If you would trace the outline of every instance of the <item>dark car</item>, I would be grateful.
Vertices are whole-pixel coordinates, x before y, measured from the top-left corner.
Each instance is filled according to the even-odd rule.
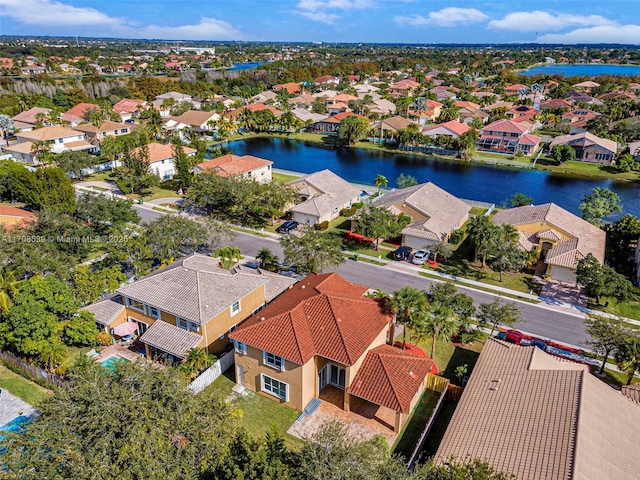
[[[295,221],[286,221],[278,227],[276,231],[279,233],[289,233],[291,230],[295,230],[299,225],[299,223]]]
[[[401,246],[401,247],[394,251],[393,254],[393,259],[398,261],[407,260],[411,254],[412,250],[412,248],[407,246]]]

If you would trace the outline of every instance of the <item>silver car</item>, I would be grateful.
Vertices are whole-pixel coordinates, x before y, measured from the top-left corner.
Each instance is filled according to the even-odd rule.
[[[430,254],[430,250],[424,249],[423,249],[416,251],[416,252],[413,256],[412,263],[418,265],[423,265],[429,258]]]

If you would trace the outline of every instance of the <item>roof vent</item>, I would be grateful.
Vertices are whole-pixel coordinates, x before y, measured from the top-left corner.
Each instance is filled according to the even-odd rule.
[[[414,372],[413,374],[413,371],[410,371],[409,374],[409,376],[413,376]]]
[[[305,285],[303,285],[302,284],[301,289],[305,289]]]
[[[260,317],[260,321],[264,321],[265,319],[265,317]]]

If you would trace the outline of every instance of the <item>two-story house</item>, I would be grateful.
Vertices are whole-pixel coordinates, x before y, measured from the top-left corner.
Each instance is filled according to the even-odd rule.
[[[135,322],[139,339],[145,346],[147,358],[153,359],[160,358],[178,362],[185,357],[189,350],[196,347],[205,348],[212,353],[221,353],[229,344],[228,334],[237,328],[241,322],[293,285],[297,280],[273,273],[246,267],[237,267],[231,270],[219,269],[217,259],[199,254],[194,254],[172,264],[164,269],[118,289],[116,296],[89,305],[84,309],[93,313],[100,329],[109,332],[125,322]]]
[[[33,165],[38,164],[37,155],[38,146],[37,143],[44,142],[49,144],[50,152],[54,154],[58,154],[67,151],[85,150],[91,152],[96,151],[96,147],[87,141],[83,132],[77,131],[69,128],[56,126],[50,126],[42,128],[16,133],[17,144],[10,145],[3,147],[3,150],[10,154],[17,161]]]
[[[212,172],[222,177],[237,176],[252,179],[260,183],[269,183],[272,179],[272,161],[249,155],[240,156],[231,154],[229,154],[198,164],[192,169],[195,174],[208,172]]]
[[[415,90],[419,88],[420,84],[413,80],[409,79],[405,79],[395,83],[390,86],[388,90],[389,94],[393,97],[409,97],[413,96]]]
[[[301,411],[314,399],[330,393],[333,398],[342,397],[341,408],[356,413],[362,410],[377,411],[376,416],[391,417],[394,431],[398,432],[416,404],[424,389],[427,374],[431,372],[434,364],[429,359],[386,344],[394,316],[381,300],[363,297],[369,287],[348,282],[335,273],[321,275],[311,274],[246,321],[230,334],[235,347],[236,383]]]
[[[569,145],[576,151],[576,160],[586,162],[607,165],[611,165],[615,159],[617,152],[617,142],[607,139],[601,138],[588,132],[584,132],[576,134],[555,137],[550,144],[551,148],[558,145]]]
[[[161,181],[171,180],[175,172],[175,165],[174,161],[175,153],[175,147],[171,144],[161,144],[156,142],[152,142],[144,147],[137,147],[131,151],[131,155],[135,155],[144,156],[146,161],[149,163],[151,172],[160,178]],[[193,148],[185,146],[183,150],[186,156],[195,156],[197,150]],[[146,148],[148,155],[145,156],[145,149]]]
[[[541,141],[541,137],[529,134],[530,127],[520,123],[509,120],[502,119],[491,123],[484,127],[481,131],[476,146],[480,151],[485,151],[509,154],[515,154],[519,152],[525,155],[531,155],[537,150]]]
[[[131,126],[126,123],[118,123],[107,120],[97,127],[90,123],[84,123],[77,126],[73,129],[84,133],[88,142],[99,148],[102,142],[107,136],[118,137],[125,135],[129,135],[131,132]]]

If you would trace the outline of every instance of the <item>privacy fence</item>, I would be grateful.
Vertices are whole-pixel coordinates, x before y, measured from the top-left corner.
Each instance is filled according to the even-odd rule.
[[[194,393],[197,393],[201,391],[213,382],[234,364],[234,352],[233,350],[222,355],[214,364],[195,379],[187,388]]]
[[[50,385],[61,387],[65,384],[65,378],[54,373],[50,373],[21,359],[13,354],[12,353],[0,350],[0,360],[6,364],[21,372],[25,376],[32,379],[43,381]]]

